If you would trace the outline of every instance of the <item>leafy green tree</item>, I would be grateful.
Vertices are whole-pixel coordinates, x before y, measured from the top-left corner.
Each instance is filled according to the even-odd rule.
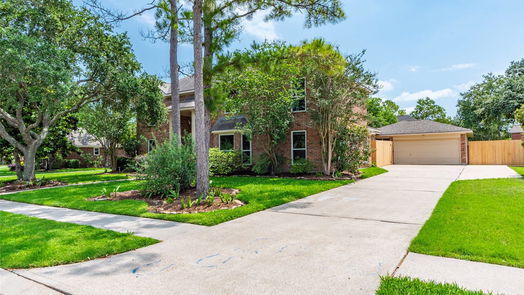
[[[370,94],[377,90],[377,82],[374,75],[364,68],[363,52],[359,54],[344,57],[337,48],[321,39],[316,39],[309,43],[305,43],[295,49],[297,56],[301,63],[302,74],[305,78],[308,92],[307,99],[312,122],[319,134],[321,143],[323,169],[324,175],[330,175],[334,170],[334,151],[341,134],[340,130],[346,128],[365,119],[362,110]]]
[[[281,163],[277,148],[278,144],[284,142],[289,132],[290,124],[293,119],[292,110],[293,98],[296,92],[294,88],[290,86],[290,81],[298,81],[300,74],[298,63],[292,58],[290,47],[279,43],[265,43],[260,46],[254,45],[248,50],[235,52],[236,59],[244,62],[244,68],[230,68],[222,73],[219,80],[224,82],[217,83],[216,87],[225,93],[229,93],[225,103],[228,110],[234,116],[242,114],[247,117],[247,124],[241,128],[245,133],[257,138],[271,163],[269,171],[273,175]]]
[[[461,94],[462,98],[458,102],[458,120],[462,126],[474,130],[474,139],[490,140],[507,138],[508,134],[507,131],[509,127],[514,124],[516,111],[524,104],[524,59],[512,62],[503,75],[495,75],[491,73],[485,75],[483,81],[474,85],[467,91]]]
[[[374,97],[376,98],[369,98],[367,101],[367,115],[368,125],[371,127],[377,128],[391,124],[395,123],[398,121],[397,117],[401,115],[406,115],[405,110],[401,109],[396,103],[391,100],[383,100],[380,98]]]
[[[410,114],[413,118],[421,120],[430,120],[439,122],[444,123],[451,124],[452,120],[448,117],[447,117],[445,109],[441,106],[437,105],[433,99],[426,97],[427,98],[417,100],[417,104],[414,110]]]
[[[504,76],[496,76],[492,74],[484,75],[484,81],[474,85],[467,91],[461,94],[462,98],[458,100],[457,120],[459,125],[473,130],[473,139],[480,140],[493,140],[507,138],[507,131],[514,117],[508,118],[501,112],[498,106],[503,99],[503,95],[506,82]]]
[[[515,113],[515,120],[522,126],[524,126],[524,103]]]
[[[102,101],[122,106],[128,104],[140,90],[136,81],[140,66],[135,58],[126,34],[114,34],[111,26],[103,22],[87,10],[77,8],[68,0],[37,0],[33,1],[15,0],[8,0],[0,2],[0,53],[0,93],[0,136],[23,154],[25,165],[22,179],[28,181],[34,179],[36,154],[52,128],[64,117],[79,110],[83,106],[91,102]],[[10,133],[6,126],[12,127],[17,133]],[[146,98],[154,98],[156,95],[147,95]],[[16,134],[20,134],[21,140],[16,138]],[[160,96],[159,90],[154,91]]]

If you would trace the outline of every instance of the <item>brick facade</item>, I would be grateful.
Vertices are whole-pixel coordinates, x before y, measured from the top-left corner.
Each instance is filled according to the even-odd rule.
[[[469,161],[468,156],[468,139],[466,134],[461,134],[460,137],[461,155],[461,164],[468,164]]]
[[[512,133],[511,136],[512,140],[522,140],[522,133]]]
[[[312,163],[315,171],[322,171],[322,157],[320,137],[311,120],[310,113],[306,111],[293,112],[294,120],[290,127],[286,141],[282,143],[277,147],[279,154],[285,158],[285,162],[281,168],[282,172],[288,172],[291,165],[291,135],[293,131],[306,131],[306,148],[307,160]],[[163,142],[170,138],[170,133],[169,122],[155,128],[138,123],[138,134],[143,136],[147,139],[157,138],[157,142]],[[234,144],[235,150],[241,150],[241,133],[233,131],[229,132],[223,132],[210,134],[210,147],[219,147],[219,138],[220,134],[234,134]],[[260,156],[264,154],[263,146],[264,136],[254,136],[252,139],[252,163],[255,163]],[[181,124],[183,133],[191,133],[191,117],[184,117],[184,113],[181,111]],[[147,145],[145,142],[140,148],[140,153],[147,153]],[[365,115],[366,109],[362,107],[358,107],[354,110]],[[167,96],[165,102],[168,107],[171,105],[170,100]],[[362,120],[362,125],[367,125],[366,121]],[[185,99],[181,97],[181,103]]]

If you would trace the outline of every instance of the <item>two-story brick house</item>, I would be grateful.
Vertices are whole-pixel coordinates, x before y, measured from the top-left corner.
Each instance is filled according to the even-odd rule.
[[[316,171],[322,171],[322,165],[321,144],[319,134],[312,124],[308,110],[309,105],[305,89],[303,97],[297,97],[293,108],[292,108],[294,119],[290,126],[289,133],[285,141],[278,146],[279,154],[286,159],[286,163],[281,167],[284,172],[289,170],[292,163],[297,159],[306,159],[312,163]],[[244,124],[247,119],[242,116],[220,116],[213,121],[211,129],[210,146],[226,151],[235,149],[242,152],[242,160],[245,165],[252,165],[264,152],[262,146],[264,138],[260,136],[249,137],[240,133],[237,126]],[[194,134],[194,124],[195,112],[193,80],[190,76],[180,80],[180,107],[182,134]],[[168,122],[157,128],[153,128],[142,124],[138,124],[138,133],[149,140],[140,150],[144,153],[154,148],[156,141],[164,141],[170,137],[171,133],[170,123]],[[170,110],[170,85],[165,83],[162,88],[166,105]],[[359,109],[365,111],[364,107]]]

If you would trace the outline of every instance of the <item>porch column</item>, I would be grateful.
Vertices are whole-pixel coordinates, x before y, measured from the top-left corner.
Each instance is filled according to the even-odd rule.
[[[195,110],[191,110],[191,132],[193,143],[197,142],[196,141],[195,132]]]

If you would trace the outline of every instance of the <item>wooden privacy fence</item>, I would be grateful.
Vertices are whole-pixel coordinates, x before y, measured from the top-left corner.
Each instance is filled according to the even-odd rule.
[[[393,164],[393,148],[392,141],[380,140],[374,140],[371,142],[372,158],[372,163],[375,163],[379,167]]]
[[[469,160],[469,164],[476,165],[524,165],[524,149],[521,144],[521,140],[496,140],[492,141],[470,141],[468,145]]]

